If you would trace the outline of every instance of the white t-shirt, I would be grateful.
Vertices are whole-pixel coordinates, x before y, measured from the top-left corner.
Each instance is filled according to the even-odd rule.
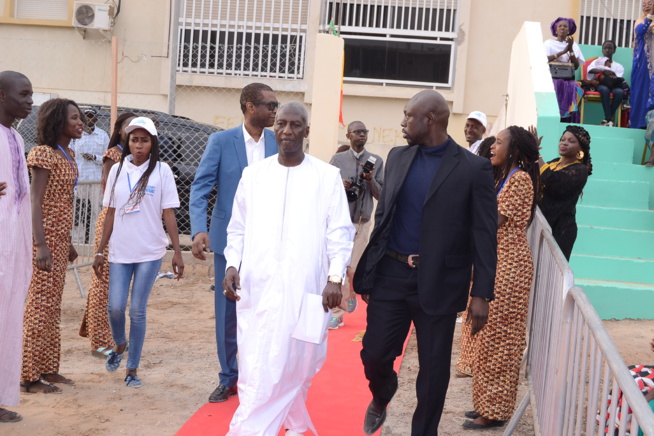
[[[147,168],[149,160],[137,167],[132,162],[133,156],[129,155],[125,160],[117,181],[116,174],[119,166],[118,162],[111,169],[108,178],[103,200],[103,206],[115,208],[115,213],[113,231],[109,242],[109,262],[124,264],[146,262],[160,259],[165,255],[168,239],[163,228],[162,217],[164,209],[176,208],[180,206],[179,198],[172,171],[167,164],[158,162],[155,168],[149,177],[145,194],[136,208],[137,211],[132,211],[132,205],[127,205],[131,190],[135,188],[140,178]]]
[[[567,46],[567,42],[563,41],[559,41],[555,39],[548,39],[544,41],[544,46],[547,56],[554,55],[560,52],[565,50]],[[580,65],[584,65],[585,59],[579,47],[575,41],[572,48],[576,58],[578,59]],[[559,62],[572,62],[567,52],[553,60]]]
[[[478,154],[478,150],[480,145],[482,141],[482,139],[479,139],[471,145],[469,146],[468,151],[476,155]]]
[[[606,70],[610,70],[614,72],[617,77],[623,77],[624,73],[624,67],[617,62],[613,61],[610,67],[605,66],[605,64],[608,59],[607,57],[597,57],[588,67],[587,72],[588,70],[587,76],[588,80],[594,80],[597,74],[589,72],[594,69]]]

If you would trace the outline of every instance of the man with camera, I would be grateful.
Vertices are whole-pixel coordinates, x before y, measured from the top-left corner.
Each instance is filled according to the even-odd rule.
[[[383,183],[383,162],[381,157],[367,151],[364,147],[368,138],[368,131],[362,121],[354,121],[348,125],[346,136],[350,142],[350,149],[334,155],[329,163],[340,169],[349,204],[351,218],[356,230],[351,261],[346,272],[347,279],[343,284],[341,305],[333,309],[333,314],[329,324],[329,329],[336,329],[343,325],[343,317],[345,313],[351,313],[357,308],[357,301],[352,284],[353,275],[360,257],[367,244],[373,208],[373,198],[378,200]]]

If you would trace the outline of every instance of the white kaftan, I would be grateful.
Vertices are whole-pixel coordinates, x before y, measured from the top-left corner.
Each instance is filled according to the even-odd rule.
[[[0,126],[0,182],[7,182],[6,195],[0,197],[0,294],[0,349],[2,353],[0,360],[0,406],[18,406],[20,394],[19,390],[22,356],[23,323],[24,305],[32,274],[32,229],[28,172],[25,157],[23,140],[15,130]]]
[[[339,169],[306,154],[303,163],[294,167],[281,166],[276,155],[245,168],[235,198],[225,252],[228,267],[240,268],[240,301],[236,302],[239,363],[238,391],[240,404],[230,424],[229,436],[276,436],[282,426],[300,433],[310,429],[317,435],[305,405],[306,396],[313,376],[319,371],[326,357],[326,329],[322,342],[317,345],[290,337],[297,323],[304,292],[321,295],[331,273],[343,276],[350,259],[355,231],[350,218],[349,209]]]

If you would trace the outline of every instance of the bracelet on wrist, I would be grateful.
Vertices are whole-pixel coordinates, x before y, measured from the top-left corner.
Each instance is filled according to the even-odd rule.
[[[96,253],[95,256],[98,257],[104,257],[104,254],[102,253]]]

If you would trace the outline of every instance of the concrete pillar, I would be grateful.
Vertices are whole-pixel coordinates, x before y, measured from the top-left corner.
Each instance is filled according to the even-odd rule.
[[[343,70],[344,48],[344,42],[342,38],[328,34],[317,34],[311,92],[310,97],[311,111],[309,143],[309,153],[327,162],[335,152],[338,145],[340,97]]]

